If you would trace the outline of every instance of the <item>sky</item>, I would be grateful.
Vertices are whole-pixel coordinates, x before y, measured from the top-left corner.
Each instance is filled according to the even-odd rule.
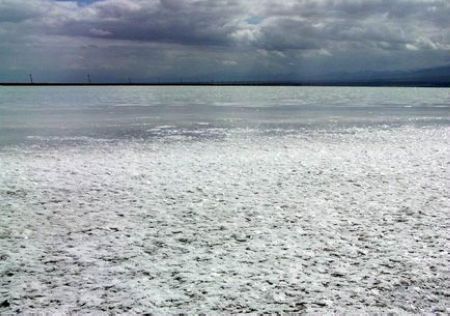
[[[93,81],[104,82],[112,81],[223,80],[296,80],[323,79],[334,75],[406,70],[437,67],[450,64],[450,0],[96,0],[65,1],[61,0],[0,0],[0,81],[26,81],[30,72],[37,81],[84,81],[89,73]]]

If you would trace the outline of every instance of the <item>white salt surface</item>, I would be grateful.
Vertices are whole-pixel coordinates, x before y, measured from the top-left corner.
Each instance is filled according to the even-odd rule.
[[[232,132],[222,139],[193,140],[188,137],[166,138],[146,142],[124,141],[119,143],[99,142],[48,147],[43,145],[6,147],[0,151],[0,199],[1,211],[0,234],[0,312],[93,313],[133,313],[150,312],[158,314],[189,312],[198,313],[283,312],[388,312],[409,313],[450,312],[449,270],[450,150],[450,127],[412,127],[404,126],[397,128],[349,128],[333,133],[318,130],[308,134],[278,135],[249,135]]]

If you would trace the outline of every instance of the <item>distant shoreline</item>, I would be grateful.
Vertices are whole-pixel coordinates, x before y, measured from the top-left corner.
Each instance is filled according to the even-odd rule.
[[[327,87],[325,86],[336,87],[418,87],[441,88],[450,88],[450,82],[422,82],[392,81],[381,81],[359,82],[254,82],[246,81],[244,82],[171,82],[149,83],[82,83],[78,82],[68,83],[51,83],[51,82],[35,83],[1,82],[0,86],[20,87],[47,86],[318,86]]]

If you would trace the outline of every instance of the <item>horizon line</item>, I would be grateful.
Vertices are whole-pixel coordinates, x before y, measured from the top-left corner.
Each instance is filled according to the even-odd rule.
[[[450,87],[450,81],[440,81],[400,80],[378,80],[356,81],[256,81],[244,80],[242,81],[178,81],[156,82],[75,82],[0,82],[0,86],[329,86],[382,87]]]

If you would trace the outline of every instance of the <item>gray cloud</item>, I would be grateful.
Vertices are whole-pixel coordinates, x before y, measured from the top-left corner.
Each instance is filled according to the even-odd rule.
[[[87,7],[80,8],[77,16],[73,16],[66,19],[57,21],[59,27],[48,30],[49,32],[90,37],[96,37],[125,40],[170,43],[175,43],[185,45],[232,45],[230,36],[239,26],[239,21],[243,7],[241,2],[236,0],[228,0],[208,1],[204,0],[196,1],[152,0],[148,1],[132,0],[108,0],[96,2]],[[54,21],[50,19],[48,23],[53,26]]]
[[[182,72],[200,76],[215,73],[240,76],[255,74],[298,74],[292,67],[299,67],[306,75],[322,68],[333,70],[343,68],[358,71],[363,67],[374,69],[381,67],[407,67],[402,58],[408,58],[412,66],[422,67],[450,63],[450,2],[446,0],[275,0],[100,0],[96,1],[14,0],[0,0],[0,72],[13,74],[25,66],[29,69],[47,69],[57,63],[61,73],[89,69],[107,74],[133,72],[145,76],[173,76],[177,73]]]
[[[44,14],[45,12],[40,3],[36,2],[31,2],[28,6],[18,1],[12,0],[0,0],[0,23],[9,22],[13,22],[17,23]]]
[[[176,1],[172,0],[104,0],[80,9],[78,14],[61,21],[57,30],[63,33],[93,37],[175,43],[186,45],[214,45],[231,46],[248,45],[261,48],[281,50],[286,49],[322,49],[345,48],[344,42],[348,42],[350,46],[366,44],[368,48],[377,47],[381,49],[440,48],[448,49],[450,43],[440,35],[441,31],[449,29],[449,21],[443,17],[450,17],[450,3],[445,0],[426,1],[428,0],[377,0],[369,1],[353,0],[283,1],[281,6],[277,1],[201,0]],[[259,23],[254,24],[248,23],[253,11],[258,15]]]
[[[384,0],[363,1],[359,0],[343,0],[339,1],[323,0],[317,1],[285,1],[281,6],[270,6],[271,1],[266,1],[260,13],[267,18],[258,30],[256,36],[262,45],[274,49],[313,49],[318,48],[330,50],[342,50],[358,48],[395,50],[406,49],[450,49],[450,39],[442,36],[450,31],[450,20],[443,18],[450,15],[450,3],[445,0],[426,1],[410,0],[406,1]]]

